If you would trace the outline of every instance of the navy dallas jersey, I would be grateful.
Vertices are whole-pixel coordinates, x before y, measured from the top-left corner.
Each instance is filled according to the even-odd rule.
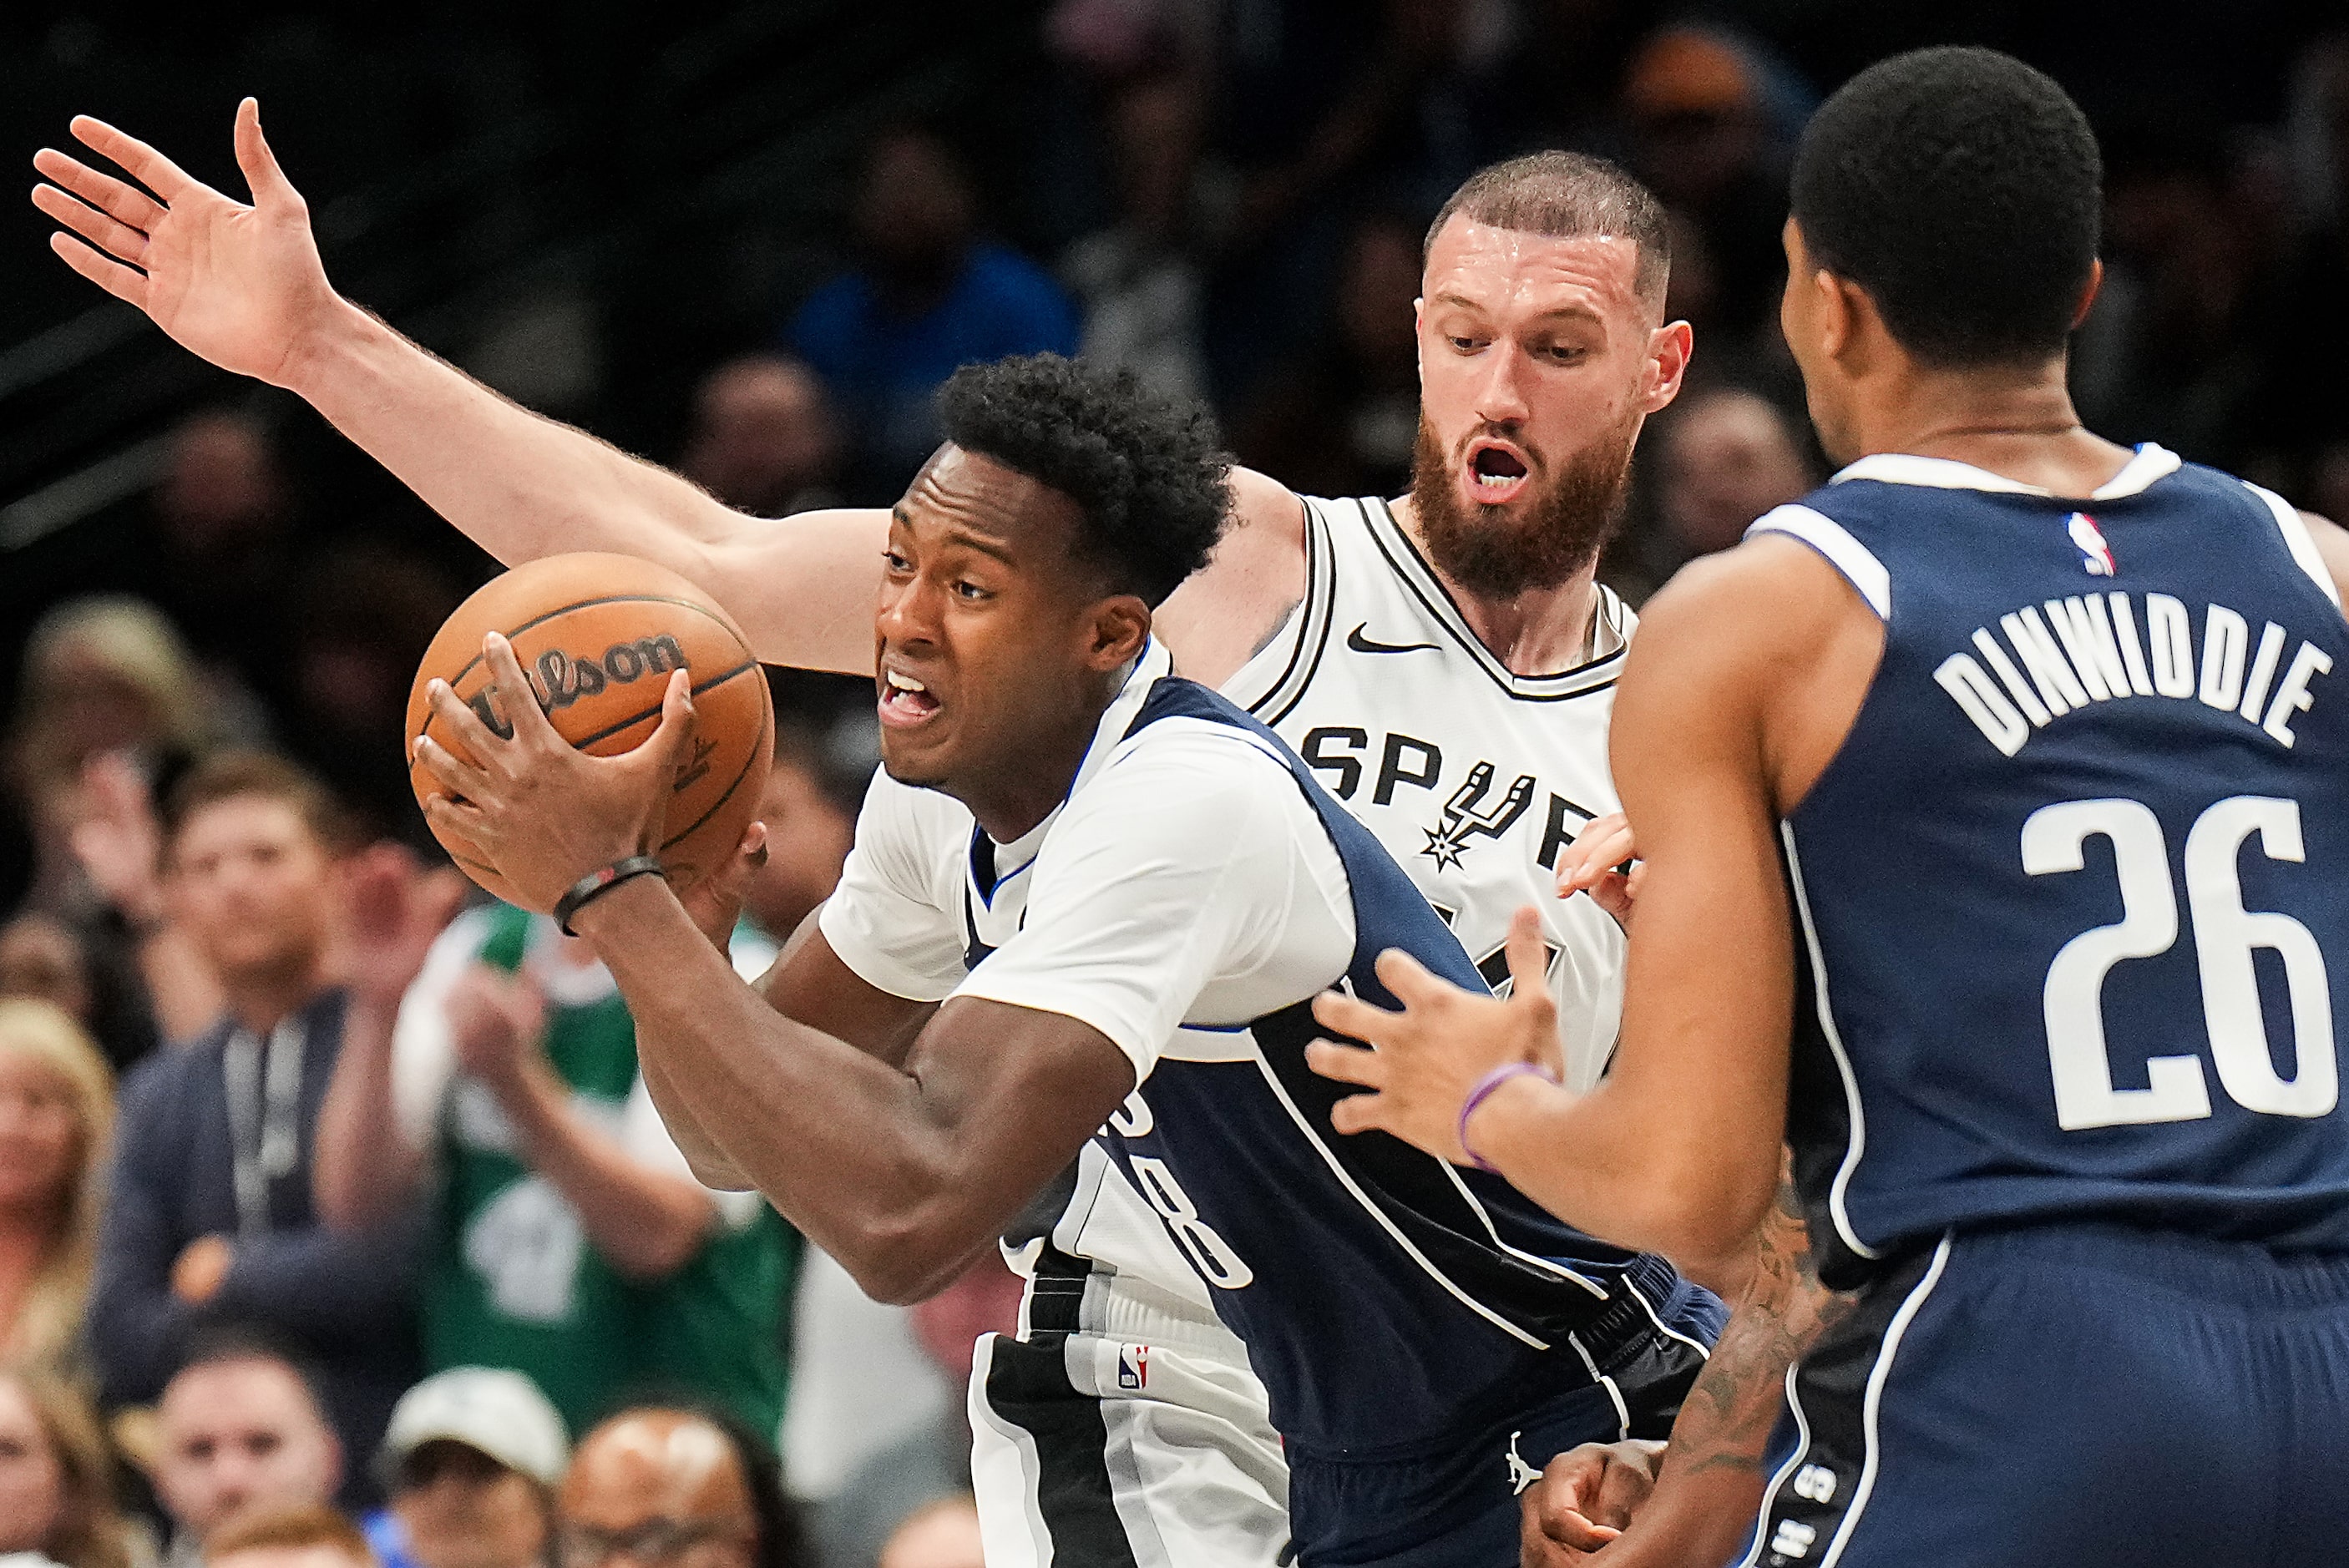
[[[2349,1505],[2335,1449],[2349,1422],[2349,1123],[2339,1103],[2337,975],[2349,971],[2349,624],[2303,521],[2281,499],[2147,444],[2094,497],[2064,500],[1963,464],[1901,456],[1869,457],[1749,531],[1791,535],[1819,552],[1886,622],[1882,660],[1840,751],[1782,827],[1800,972],[1788,1131],[1823,1279],[1861,1298],[1790,1379],[1791,1415],[1750,1561],[1769,1564],[2310,1562],[2337,1552]],[[2190,1489],[2228,1500],[2225,1522],[2180,1532],[2173,1502]]]
[[[1662,1264],[1579,1235],[1494,1175],[1454,1167],[1383,1134],[1336,1135],[1329,1113],[1348,1089],[1306,1068],[1313,996],[1333,985],[1390,1007],[1374,959],[1396,947],[1461,986],[1485,984],[1457,939],[1394,861],[1274,733],[1221,696],[1175,676],[1154,645],[1105,714],[1063,804],[1014,844],[997,844],[947,797],[877,778],[824,931],[836,954],[875,985],[917,1000],[963,995],[1062,1013],[1092,1024],[1133,1060],[1138,1082],[1016,1249],[1032,1281],[1018,1341],[983,1340],[972,1384],[976,1479],[991,1562],[1450,1564],[1515,1561],[1517,1487],[1553,1455],[1583,1441],[1662,1436],[1721,1320],[1720,1304]]]

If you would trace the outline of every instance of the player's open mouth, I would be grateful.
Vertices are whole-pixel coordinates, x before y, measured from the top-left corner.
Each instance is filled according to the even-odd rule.
[[[881,673],[881,691],[877,708],[881,723],[902,727],[918,723],[938,711],[940,703],[922,681],[895,670],[885,668]]]
[[[1468,494],[1476,501],[1486,504],[1504,504],[1516,497],[1529,478],[1529,467],[1522,452],[1511,447],[1488,441],[1478,443],[1469,451],[1466,474]]]

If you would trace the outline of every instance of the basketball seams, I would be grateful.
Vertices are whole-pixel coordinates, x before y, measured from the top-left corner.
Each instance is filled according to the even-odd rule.
[[[728,618],[706,606],[681,598],[647,594],[623,594],[576,601],[544,613],[502,633],[510,642],[523,634],[557,618],[579,611],[611,605],[636,603],[667,604],[689,610],[717,624],[748,656],[750,652],[743,636]],[[482,657],[478,651],[447,682],[453,688],[480,665]]]
[[[719,812],[739,789],[741,783],[754,769],[758,758],[762,754],[771,756],[773,742],[771,731],[772,714],[771,704],[762,712],[761,724],[757,742],[727,788],[694,823],[665,841],[659,849],[666,851],[692,835]]]

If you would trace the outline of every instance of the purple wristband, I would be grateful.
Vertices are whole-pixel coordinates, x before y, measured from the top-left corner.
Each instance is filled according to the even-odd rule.
[[[1537,1063],[1518,1062],[1502,1066],[1488,1072],[1473,1086],[1458,1115],[1456,1132],[1461,1146],[1475,1168],[1499,1175],[1498,1169],[1469,1145],[1467,1138],[1468,1122],[1475,1111],[1505,1083],[1524,1076],[1537,1076],[1554,1085],[1559,1080],[1547,1067]]]

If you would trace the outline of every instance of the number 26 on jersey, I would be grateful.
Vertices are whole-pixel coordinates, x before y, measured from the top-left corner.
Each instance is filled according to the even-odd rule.
[[[2268,859],[2297,862],[2305,861],[2300,804],[2285,799],[2240,795],[2216,802],[2193,823],[2183,851],[2183,878],[2211,1062],[2228,1098],[2254,1112],[2304,1118],[2326,1116],[2338,1103],[2338,1077],[2329,982],[2319,944],[2306,926],[2282,913],[2245,910],[2238,859],[2253,834]],[[2198,1053],[2158,1056],[2147,1060],[2147,1088],[2116,1088],[2107,1049],[2102,994],[2106,975],[2117,962],[2167,953],[2179,937],[2179,913],[2163,829],[2152,810],[2137,800],[2108,799],[2061,802],[2038,809],[2024,823],[2020,841],[2023,871],[2034,876],[2081,871],[2085,840],[2099,835],[2111,841],[2124,918],[2075,935],[2057,954],[2045,979],[2044,1011],[2058,1120],[2066,1130],[2206,1119],[2212,1109],[2203,1062]],[[2261,947],[2278,955],[2285,980],[2295,1072],[2288,1080],[2276,1070],[2253,958]]]

